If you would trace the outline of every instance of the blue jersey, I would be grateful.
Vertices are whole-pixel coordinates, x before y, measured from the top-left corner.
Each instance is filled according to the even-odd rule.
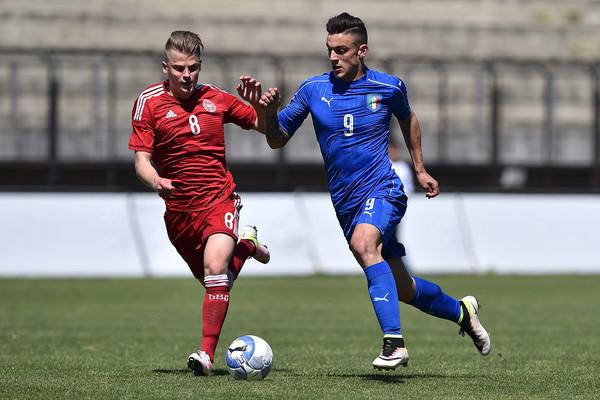
[[[316,135],[324,161],[328,179],[328,186],[337,215],[353,213],[362,206],[367,199],[376,195],[377,191],[390,190],[392,186],[397,186],[398,178],[392,168],[388,153],[388,139],[392,114],[400,120],[410,118],[411,112],[405,84],[398,78],[375,70],[367,69],[363,77],[353,82],[345,82],[336,78],[332,72],[309,78],[300,86],[288,106],[278,113],[280,127],[292,136],[310,112]]]

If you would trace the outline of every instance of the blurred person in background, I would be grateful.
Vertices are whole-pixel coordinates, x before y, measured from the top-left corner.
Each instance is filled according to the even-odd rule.
[[[142,91],[134,104],[132,112],[132,131],[128,147],[135,152],[135,170],[140,180],[164,199],[166,206],[164,218],[170,241],[188,265],[194,276],[205,288],[202,310],[202,335],[200,348],[188,357],[188,366],[197,375],[210,375],[216,347],[228,309],[230,289],[247,259],[252,256],[262,264],[270,261],[269,249],[258,242],[256,228],[251,226],[244,227],[238,240],[239,212],[242,206],[231,173],[227,170],[225,156],[224,123],[232,122],[244,129],[258,129],[258,117],[255,109],[261,94],[260,84],[250,79],[241,82],[237,89],[252,103],[251,107],[234,96],[211,85],[198,83],[202,60],[203,46],[199,35],[188,31],[173,31],[166,43],[162,70],[167,80],[152,85]]]
[[[337,217],[352,252],[364,271],[372,304],[384,336],[382,350],[372,363],[376,369],[394,369],[400,365],[406,366],[409,359],[401,329],[398,300],[409,304],[429,314],[458,323],[462,334],[468,333],[481,355],[489,354],[491,346],[490,338],[478,319],[479,304],[473,295],[458,300],[446,294],[434,283],[409,274],[400,261],[406,250],[396,239],[396,228],[406,210],[407,198],[400,179],[392,168],[388,153],[389,129],[392,115],[397,118],[412,160],[418,184],[426,191],[426,197],[433,198],[439,194],[438,182],[428,174],[423,161],[419,123],[409,104],[406,85],[398,78],[366,67],[365,58],[368,52],[367,31],[361,20],[345,12],[328,20],[326,46],[332,71],[308,79],[302,83],[289,104],[277,114],[272,109],[265,111],[265,126],[267,143],[274,149],[285,145],[310,113],[325,164],[329,189]],[[276,87],[263,92],[260,102],[265,108],[280,103],[280,94]]]
[[[388,150],[389,155],[392,167],[395,172],[399,177],[402,183],[404,192],[408,199],[414,191],[414,178],[412,169],[408,162],[401,158],[398,144],[393,135],[390,134]],[[403,265],[400,267],[410,272],[409,265],[407,261],[407,254],[403,257],[399,257],[397,262]],[[396,232],[396,236],[401,243],[402,233],[401,235],[402,228],[402,224],[399,223]]]
[[[414,175],[411,167],[408,162],[400,157],[400,153],[398,144],[392,135],[390,135],[388,151],[392,167],[401,180],[403,187],[404,192],[407,196],[411,194],[415,191],[414,182]]]

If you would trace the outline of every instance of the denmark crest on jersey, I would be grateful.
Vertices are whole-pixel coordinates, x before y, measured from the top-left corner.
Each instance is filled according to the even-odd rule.
[[[377,111],[381,108],[382,104],[382,95],[378,93],[371,93],[367,95],[367,108],[373,112]]]
[[[204,109],[207,111],[212,113],[216,111],[216,107],[214,103],[211,101],[207,99],[204,99],[202,103]]]

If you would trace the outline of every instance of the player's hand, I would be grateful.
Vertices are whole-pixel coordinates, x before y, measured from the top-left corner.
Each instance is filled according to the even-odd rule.
[[[249,103],[254,106],[258,105],[260,100],[262,91],[261,82],[257,81],[257,80],[250,76],[240,76],[240,82],[236,88],[238,93],[241,98]]]
[[[435,197],[440,194],[439,186],[438,182],[431,176],[427,172],[423,171],[424,172],[417,173],[416,176],[417,180],[422,188],[426,191],[426,197],[431,198]]]
[[[169,198],[174,190],[173,182],[170,179],[164,178],[159,177],[154,183],[154,190],[158,193],[160,197],[165,198]]]
[[[281,103],[281,96],[277,88],[270,88],[264,92],[259,100],[259,104],[264,107],[266,114],[276,114],[278,110]]]

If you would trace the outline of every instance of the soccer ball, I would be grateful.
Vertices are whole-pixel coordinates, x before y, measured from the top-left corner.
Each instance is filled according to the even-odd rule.
[[[234,340],[228,348],[226,355],[226,363],[229,373],[236,379],[241,380],[245,379],[250,380],[257,380],[264,379],[272,369],[273,355],[272,349],[266,341],[259,337],[252,335],[244,335]]]

